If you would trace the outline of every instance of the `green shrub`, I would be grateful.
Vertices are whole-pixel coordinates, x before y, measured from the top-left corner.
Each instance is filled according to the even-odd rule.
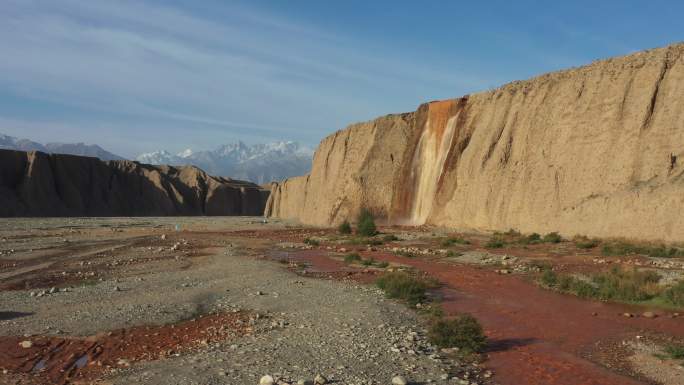
[[[676,247],[668,247],[664,245],[639,245],[633,244],[623,241],[616,241],[605,245],[602,247],[602,254],[606,256],[622,256],[634,254],[639,254],[648,256],[654,258],[667,258],[680,257],[684,256],[684,250]]]
[[[569,275],[558,275],[550,270],[545,270],[540,277],[540,283],[545,286],[576,295],[583,298],[594,298],[604,300],[627,302],[638,302],[650,300],[660,295],[663,289],[658,285],[661,277],[653,271],[624,270],[615,268],[608,272],[593,275],[589,282]],[[677,289],[672,286],[673,299],[669,300],[665,297],[666,301],[672,303],[677,300]],[[680,300],[684,301],[684,283],[681,289]]]
[[[471,244],[471,242],[465,239],[457,237],[449,237],[451,238],[444,239],[441,243],[442,247],[448,247],[454,245],[454,244],[467,245]]]
[[[498,237],[493,237],[489,239],[489,240],[485,245],[486,248],[500,248],[504,247],[505,243],[504,244],[503,240]]]
[[[517,237],[521,236],[521,233],[518,231],[512,228],[510,229],[504,233],[502,234],[504,235],[513,237]]]
[[[559,243],[562,241],[562,237],[556,232],[552,232],[547,234],[541,239],[545,243]]]
[[[401,299],[412,305],[426,301],[426,290],[431,287],[428,281],[417,278],[404,272],[390,272],[384,274],[376,280],[376,285],[383,290],[389,298]]]
[[[668,344],[670,345],[666,345],[664,349],[667,356],[671,359],[684,359],[684,345],[680,344]]]
[[[389,266],[389,262],[385,261],[383,261],[376,264],[376,266],[380,268],[385,268]]]
[[[576,278],[571,281],[571,286],[569,290],[579,297],[584,298],[595,298],[597,295],[597,288],[590,283]]]
[[[316,246],[320,245],[320,242],[317,240],[310,238],[306,238],[305,240],[304,238],[304,243],[312,246]]]
[[[352,229],[351,224],[347,221],[346,220],[340,224],[338,228],[339,233],[345,235],[350,234],[352,233]]]
[[[377,232],[377,230],[372,213],[366,209],[362,209],[359,214],[357,221],[357,234],[364,236],[374,236]]]
[[[663,245],[659,246],[651,247],[646,250],[645,254],[653,258],[669,258],[680,257],[684,256],[684,250],[677,248],[673,247],[669,248]]]
[[[382,239],[384,240],[382,241],[389,242],[398,241],[399,239],[399,238],[392,234],[386,234],[388,235],[384,235]]]
[[[375,261],[373,258],[369,258],[371,259],[363,259],[361,262],[362,265],[365,266],[370,266],[374,265]]]
[[[593,281],[597,286],[597,295],[600,299],[632,302],[643,301],[651,299],[658,295],[661,289],[658,285],[661,278],[660,275],[653,271],[623,270],[616,267],[609,272],[596,275],[593,277]]]
[[[373,246],[382,245],[384,243],[383,240],[377,239],[369,239],[365,242],[369,245],[375,245]]]
[[[532,233],[527,236],[520,238],[518,242],[522,244],[536,244],[541,243],[541,235],[537,233]]]
[[[446,348],[457,347],[465,353],[475,353],[482,352],[486,345],[486,338],[482,328],[478,321],[469,314],[464,314],[452,319],[441,319],[432,323],[429,328],[428,335],[430,342],[442,348]]]
[[[356,262],[361,261],[362,258],[361,257],[358,253],[351,253],[344,256],[344,262],[349,264],[352,263]]]
[[[600,243],[598,240],[594,239],[590,239],[586,237],[576,237],[574,240],[576,248],[577,247],[583,249],[591,249],[597,247]]]
[[[446,254],[447,257],[451,258],[455,257],[459,257],[463,255],[463,253],[459,253],[455,252],[452,250],[448,250]]]
[[[540,280],[542,284],[548,287],[553,287],[557,286],[558,282],[558,277],[556,273],[555,273],[550,269],[545,269],[542,274]]]
[[[663,292],[662,296],[666,303],[676,306],[684,306],[684,281],[680,281],[668,288]]]

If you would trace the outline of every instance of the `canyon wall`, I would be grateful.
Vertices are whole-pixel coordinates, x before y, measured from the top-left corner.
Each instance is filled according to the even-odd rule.
[[[252,183],[210,176],[196,167],[151,166],[125,160],[105,161],[89,157],[4,150],[0,150],[0,217],[33,216],[134,216],[261,215],[269,192]]]
[[[265,212],[267,216],[295,219],[307,224],[325,226],[334,225],[346,219],[352,220],[361,207],[369,208],[382,220],[390,224],[431,225],[474,230],[505,230],[512,228],[525,232],[559,232],[567,236],[579,234],[604,237],[621,237],[673,241],[684,241],[684,139],[684,43],[597,62],[587,66],[548,74],[526,81],[513,82],[500,88],[455,99],[424,104],[415,112],[384,117],[365,123],[355,124],[324,139],[315,153],[311,174],[274,184]]]

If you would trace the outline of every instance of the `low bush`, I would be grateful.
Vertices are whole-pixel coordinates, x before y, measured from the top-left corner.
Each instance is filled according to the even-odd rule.
[[[562,241],[562,237],[556,232],[552,232],[547,234],[542,238],[542,242],[547,243],[559,243]]]
[[[684,257],[684,249],[676,247],[668,247],[664,245],[638,245],[623,241],[616,241],[604,245],[602,249],[602,254],[606,256],[622,256],[634,254],[640,254],[655,258],[663,258]]]
[[[375,264],[375,260],[372,258],[368,259],[363,259],[361,262],[362,265],[365,266],[373,266]]]
[[[464,314],[452,319],[440,319],[432,323],[429,328],[428,335],[430,342],[442,348],[448,348],[457,347],[464,353],[477,353],[482,352],[486,345],[486,338],[482,328],[478,321],[469,314]]]
[[[319,246],[320,244],[321,243],[317,240],[311,238],[307,238],[302,241],[306,244],[313,246]]]
[[[489,239],[489,240],[485,245],[486,248],[500,248],[504,247],[505,243],[504,242],[501,238],[497,237],[493,237]]]
[[[661,278],[660,275],[653,271],[640,271],[635,269],[625,270],[616,267],[609,272],[596,275],[593,277],[593,281],[597,286],[597,296],[602,299],[607,300],[613,300],[631,302],[645,301],[654,298],[660,293],[661,289],[658,284]]]
[[[389,242],[398,241],[399,239],[399,238],[392,234],[386,234],[388,235],[384,235],[382,239],[384,240],[382,241]]]
[[[594,298],[604,300],[627,302],[640,302],[650,300],[660,295],[663,289],[658,285],[661,277],[653,271],[626,270],[615,268],[608,272],[596,274],[586,280],[569,275],[558,275],[549,269],[544,270],[540,278],[540,283],[545,286],[565,292],[571,293],[583,298]],[[684,285],[682,285],[682,299],[684,299]]]
[[[383,261],[376,264],[376,266],[380,268],[385,268],[389,266],[389,262]]]
[[[519,239],[518,242],[522,244],[536,244],[541,243],[541,235],[537,233],[533,233]]]
[[[684,281],[679,281],[679,282],[668,288],[662,293],[662,297],[666,303],[675,306],[684,306]]]
[[[357,234],[364,236],[374,236],[377,232],[377,230],[372,213],[366,209],[362,209],[359,214],[357,221]]]
[[[597,247],[600,243],[600,241],[596,239],[591,239],[585,236],[577,236],[573,238],[573,242],[574,242],[576,247],[578,248],[585,249],[591,249]]]
[[[452,237],[445,239],[441,242],[441,246],[443,247],[447,247],[451,246],[455,244],[465,245],[469,245],[472,243],[471,242],[465,239],[458,237]]]
[[[352,263],[357,262],[362,260],[361,256],[357,253],[351,253],[344,256],[344,262],[349,264]]]
[[[384,274],[376,280],[376,285],[386,293],[387,297],[391,298],[403,300],[412,305],[426,301],[426,291],[433,286],[429,281],[415,277],[405,272],[390,272]]]
[[[338,232],[341,234],[347,235],[352,233],[352,229],[351,224],[347,221],[346,220],[340,224],[338,228]]]
[[[512,228],[502,234],[504,235],[514,237],[520,237],[521,235],[522,234],[518,231]]]
[[[680,344],[670,344],[665,346],[664,350],[668,358],[673,359],[684,359],[684,345]]]
[[[550,287],[556,287],[558,284],[558,277],[556,273],[555,273],[550,269],[544,269],[542,274],[540,278],[540,282],[545,286]]]

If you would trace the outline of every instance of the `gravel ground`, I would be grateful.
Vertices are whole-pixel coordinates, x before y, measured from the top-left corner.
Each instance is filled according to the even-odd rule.
[[[128,246],[109,254],[101,252],[85,257],[114,270],[92,282],[67,286],[67,291],[43,289],[0,291],[0,312],[5,312],[0,321],[1,335],[48,335],[87,336],[130,326],[173,323],[213,311],[247,310],[258,314],[254,335],[207,346],[194,352],[156,361],[141,363],[109,373],[105,382],[120,384],[257,384],[261,376],[268,374],[295,383],[299,380],[313,380],[318,373],[324,376],[333,384],[390,384],[394,375],[402,375],[412,383],[469,384],[477,382],[463,378],[481,369],[447,359],[428,343],[415,312],[398,303],[388,300],[375,288],[354,283],[301,277],[287,270],[279,263],[256,258],[268,246],[253,240],[216,237],[211,245],[193,240],[183,241],[183,233],[172,233],[163,239],[160,235],[177,221],[126,220],[85,220],[76,231],[58,220],[45,220],[42,239],[28,219],[10,225],[4,222],[5,245],[14,250],[11,255],[17,260],[34,258],[36,251],[48,249],[59,243],[63,234],[72,234],[68,243],[75,249],[82,242],[92,249],[93,233],[105,231],[106,237],[99,237],[102,242],[117,242]],[[254,218],[219,219],[183,221],[183,226],[210,230],[216,228],[226,230],[257,226]],[[131,238],[142,236],[147,244],[131,246]],[[165,254],[167,259],[149,260],[150,256]],[[101,230],[109,226],[124,229],[119,231]],[[268,228],[282,228],[283,224],[268,224]],[[81,252],[80,257],[72,263],[79,264],[84,260]],[[202,248],[202,253],[192,254],[195,248]],[[3,271],[11,276],[12,268]],[[71,264],[68,254],[64,260]]]

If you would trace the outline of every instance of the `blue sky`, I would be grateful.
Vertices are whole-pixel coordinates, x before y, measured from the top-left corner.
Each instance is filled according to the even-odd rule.
[[[367,120],[383,114],[413,110],[424,101],[448,98],[492,88],[507,82],[608,57],[684,41],[683,1],[514,1],[465,2],[455,1],[252,1],[2,0],[0,4],[0,132],[43,142],[55,141],[96,143],[125,157],[162,148],[177,152],[185,148],[206,149],[237,140],[255,143],[277,140],[297,140],[313,147],[325,136],[353,122]]]

